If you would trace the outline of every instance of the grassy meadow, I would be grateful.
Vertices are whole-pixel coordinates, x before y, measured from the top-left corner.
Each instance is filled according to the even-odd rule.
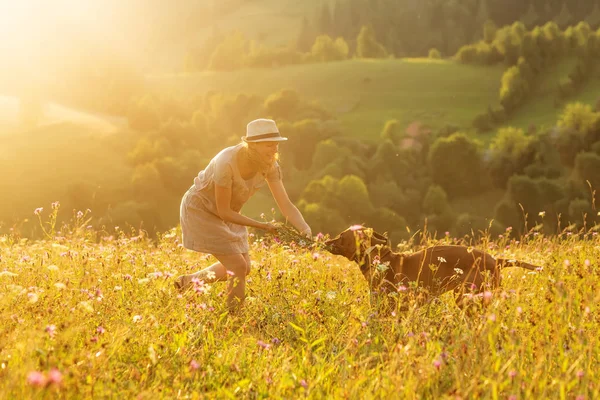
[[[175,276],[210,265],[215,260],[183,249],[176,228],[162,235],[158,242],[151,242],[143,233],[120,231],[115,235],[87,229],[88,215],[80,215],[56,233],[51,228],[56,209],[39,212],[48,239],[36,241],[9,235],[1,236],[0,314],[4,322],[0,330],[0,398],[332,398],[474,398],[507,399],[531,398],[594,399],[600,395],[599,335],[600,240],[594,231],[547,237],[532,232],[520,241],[510,238],[510,232],[478,244],[498,256],[519,258],[544,267],[539,274],[514,268],[503,271],[503,288],[471,299],[468,310],[457,309],[448,293],[423,308],[411,307],[408,312],[385,316],[369,305],[368,287],[355,264],[321,251],[252,237],[251,256],[254,262],[248,282],[246,307],[236,315],[229,315],[224,308],[225,284],[205,285],[199,282],[193,291],[181,294],[172,287]],[[402,243],[404,249],[434,242],[415,236],[415,243]],[[443,242],[458,242],[448,237]]]
[[[294,89],[304,98],[310,101],[317,101],[336,116],[340,121],[345,134],[365,139],[378,134],[387,120],[397,119],[405,126],[417,120],[437,128],[450,124],[468,127],[475,116],[485,110],[488,104],[497,104],[503,66],[483,67],[459,64],[452,61],[423,59],[353,60],[303,65],[287,66],[275,69],[246,69],[229,72],[217,72],[209,71],[190,74],[170,75],[156,75],[149,78],[155,88],[179,96],[191,96],[213,91],[229,93],[244,93],[267,96],[284,88]]]
[[[398,59],[371,60],[357,59],[335,62],[286,66],[274,69],[261,68],[222,72],[209,71],[181,74],[156,74],[148,77],[153,89],[170,93],[176,97],[186,97],[203,94],[210,91],[253,94],[265,97],[284,88],[294,89],[305,99],[318,102],[335,115],[346,135],[368,140],[378,136],[387,120],[396,119],[405,127],[417,120],[435,129],[451,124],[467,131],[473,130],[471,126],[473,119],[491,106],[498,106],[501,77],[505,69],[505,65],[486,66],[464,65],[451,60],[436,60],[424,58]],[[530,97],[503,125],[527,129],[532,124],[540,127],[553,125],[563,108],[565,101],[557,105],[559,81],[568,76],[576,62],[575,58],[566,58],[544,72]],[[595,105],[600,87],[600,75],[588,81],[583,88],[567,98],[565,102],[580,102]],[[487,142],[496,132],[492,131],[481,136]]]

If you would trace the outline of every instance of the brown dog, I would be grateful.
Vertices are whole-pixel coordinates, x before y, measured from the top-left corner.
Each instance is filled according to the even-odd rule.
[[[531,264],[514,260],[496,259],[486,252],[465,246],[449,245],[438,245],[410,254],[392,252],[387,237],[362,226],[353,226],[325,243],[331,253],[343,256],[358,264],[363,275],[369,283],[370,288],[385,292],[395,292],[413,282],[425,290],[427,294],[437,296],[451,290],[455,291],[457,304],[461,306],[464,292],[482,292],[487,281],[494,288],[500,285],[500,269],[504,267],[519,267],[531,270],[540,270],[541,268]]]

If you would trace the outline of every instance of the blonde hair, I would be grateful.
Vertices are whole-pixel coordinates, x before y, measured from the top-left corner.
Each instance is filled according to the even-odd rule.
[[[274,158],[272,162],[268,162],[263,159],[258,152],[255,147],[255,143],[248,143],[242,140],[242,149],[241,149],[244,153],[252,168],[259,172],[259,173],[266,174],[273,166],[279,159],[279,153],[276,153]]]

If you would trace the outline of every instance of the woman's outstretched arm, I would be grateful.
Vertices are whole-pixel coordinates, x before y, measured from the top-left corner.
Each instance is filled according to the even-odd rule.
[[[269,187],[274,198],[279,208],[283,215],[295,228],[308,237],[312,237],[312,233],[310,227],[305,221],[302,215],[295,205],[290,200],[284,186],[282,180],[277,181],[268,181]]]

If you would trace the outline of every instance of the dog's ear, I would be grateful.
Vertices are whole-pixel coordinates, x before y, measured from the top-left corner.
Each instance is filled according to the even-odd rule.
[[[385,235],[379,234],[378,232],[374,231],[372,232],[371,241],[371,245],[380,245],[389,246],[390,242],[388,237]]]

